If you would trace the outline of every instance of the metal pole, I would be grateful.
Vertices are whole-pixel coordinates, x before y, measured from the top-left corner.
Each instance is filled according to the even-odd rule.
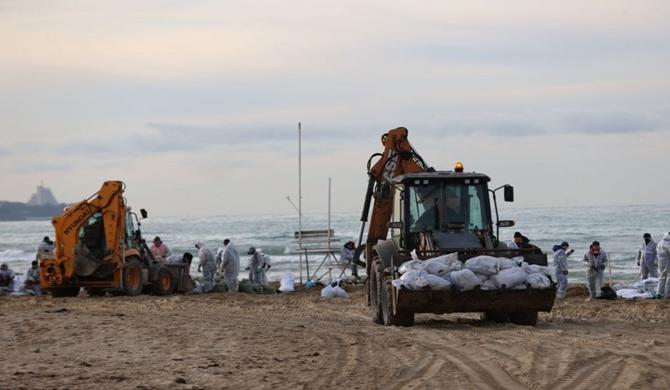
[[[331,246],[331,183],[332,179],[330,176],[328,179],[328,247],[329,255],[332,251]]]
[[[302,249],[302,175],[301,152],[301,121],[298,124],[298,176],[299,182],[298,187],[299,193],[298,198],[299,228],[298,239],[299,245]],[[301,255],[300,264],[300,268],[301,270],[300,275],[300,284],[304,283],[303,282],[302,277],[302,257]],[[309,281],[309,271],[307,271],[307,278]],[[308,258],[305,258],[306,263]]]

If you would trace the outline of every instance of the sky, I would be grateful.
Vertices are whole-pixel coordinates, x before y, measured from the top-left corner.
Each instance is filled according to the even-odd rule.
[[[78,201],[97,191],[104,180],[125,180],[129,204],[160,216],[293,213],[286,195],[297,201],[297,122],[303,124],[303,204],[306,212],[326,212],[328,176],[333,179],[333,211],[359,212],[367,182],[365,164],[371,154],[382,151],[380,136],[390,128],[408,127],[410,140],[430,166],[447,171],[459,160],[466,169],[489,174],[494,185],[513,184],[516,190],[516,207],[667,204],[670,185],[666,172],[670,157],[670,1],[292,1],[0,1],[0,199],[26,201],[42,180],[62,202]]]

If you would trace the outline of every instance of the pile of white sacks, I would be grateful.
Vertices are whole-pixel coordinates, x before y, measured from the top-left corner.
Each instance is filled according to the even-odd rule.
[[[402,264],[399,268],[400,278],[392,281],[393,285],[398,288],[403,286],[411,290],[421,290],[425,289],[442,290],[455,288],[460,291],[469,291],[478,287],[482,290],[515,289],[522,289],[531,288],[542,289],[551,287],[551,273],[548,267],[527,264],[522,257],[512,258],[499,258],[488,256],[480,256],[469,259],[463,263],[458,258],[457,252],[423,261],[418,259],[414,251],[412,255],[413,259]]]
[[[652,299],[656,296],[656,292],[659,281],[659,278],[647,278],[628,285],[624,284],[624,285],[615,286],[618,297],[626,299]]]

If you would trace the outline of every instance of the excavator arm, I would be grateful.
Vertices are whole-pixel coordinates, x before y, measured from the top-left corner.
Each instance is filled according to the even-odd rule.
[[[104,238],[104,243],[106,251],[103,256],[104,261],[122,263],[118,249],[124,233],[125,209],[125,202],[123,198],[124,184],[119,181],[106,181],[98,192],[90,197],[65,210],[62,214],[53,218],[52,223],[54,227],[56,240],[55,259],[45,259],[41,265],[43,277],[41,281],[44,288],[54,284],[61,284],[74,276],[78,268],[89,268],[93,266],[78,266],[76,259],[76,251],[80,241],[79,233],[81,229],[95,213],[101,213],[101,222],[103,226]]]
[[[392,183],[395,177],[406,174],[419,172],[432,171],[417,152],[413,148],[408,140],[408,130],[403,127],[390,130],[381,136],[381,141],[385,149],[382,153],[373,154],[368,162],[368,172],[369,180],[361,220],[361,229],[359,237],[358,248],[365,248],[366,259],[371,259],[373,246],[380,240],[385,240],[388,234],[390,221],[392,217],[395,188]],[[366,244],[362,246],[363,235],[370,211],[370,207],[373,199],[374,200]],[[370,274],[370,261],[365,264],[368,275]],[[372,160],[378,156],[379,160],[372,166]],[[356,253],[360,255],[360,250]]]

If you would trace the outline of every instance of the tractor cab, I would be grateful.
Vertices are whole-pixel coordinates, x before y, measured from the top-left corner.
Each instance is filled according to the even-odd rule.
[[[513,221],[499,221],[497,215],[497,204],[494,191],[488,189],[490,178],[484,174],[469,172],[460,172],[458,168],[454,171],[422,172],[398,176],[394,182],[396,188],[392,221],[390,225],[392,237],[398,246],[407,250],[454,252],[463,250],[492,249],[499,247],[497,229],[501,226],[513,226]],[[511,186],[502,186],[505,190],[505,200],[513,201],[513,190]],[[491,204],[489,194],[493,194],[496,218],[494,223],[491,213]]]

